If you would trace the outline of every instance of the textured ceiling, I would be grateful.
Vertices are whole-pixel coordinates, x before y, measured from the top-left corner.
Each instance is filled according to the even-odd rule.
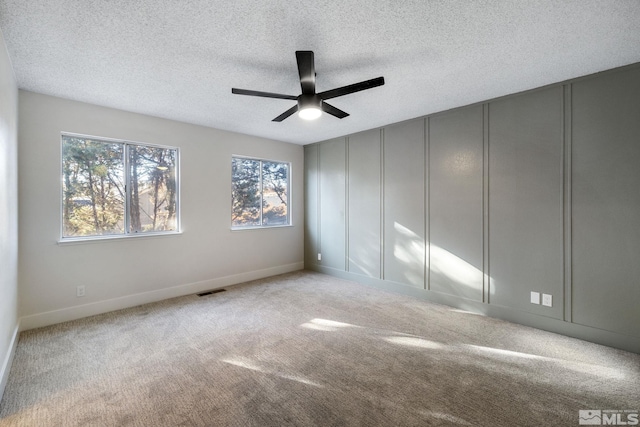
[[[0,23],[21,89],[217,128],[301,144],[328,139],[640,61],[640,0],[488,0],[478,1],[388,0],[302,1],[288,0],[0,0]],[[352,115],[341,120],[325,114],[318,121],[306,122],[294,115],[279,124],[270,120],[294,105],[294,101],[231,95],[231,87],[298,95],[300,91],[294,51],[314,50],[318,92],[384,75],[386,85],[334,99],[329,102]]]

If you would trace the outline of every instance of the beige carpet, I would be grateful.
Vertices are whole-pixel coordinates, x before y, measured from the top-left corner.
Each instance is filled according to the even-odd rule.
[[[5,393],[0,406],[0,426],[537,426],[578,426],[578,410],[640,410],[640,355],[629,353],[389,293],[316,273],[299,272],[232,287],[224,292],[203,297],[187,296],[22,333]]]

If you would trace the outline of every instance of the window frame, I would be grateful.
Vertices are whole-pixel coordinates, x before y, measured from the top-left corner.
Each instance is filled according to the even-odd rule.
[[[291,207],[292,193],[292,163],[288,161],[276,160],[252,156],[231,154],[231,158],[230,185],[230,189],[232,194],[230,210],[230,229],[233,231],[254,230],[271,229],[289,227],[293,227],[293,219]],[[233,212],[233,160],[238,159],[260,161],[260,180],[259,185],[261,197],[260,198],[260,208],[259,225],[238,226],[233,224],[232,216]],[[287,224],[263,225],[263,169],[263,162],[272,163],[279,163],[286,164],[288,168],[287,179]]]
[[[101,241],[110,240],[152,237],[176,235],[182,234],[181,221],[181,182],[180,148],[175,146],[169,146],[129,140],[97,136],[68,132],[60,132],[60,157],[59,161],[60,171],[60,231],[58,244]],[[64,236],[64,205],[65,201],[64,186],[64,137],[88,139],[106,143],[119,144],[123,145],[123,169],[125,189],[124,212],[124,232],[120,234],[94,235],[84,236]],[[175,166],[176,194],[176,229],[164,231],[130,232],[131,212],[131,189],[130,158],[128,146],[139,146],[175,150],[176,154]]]

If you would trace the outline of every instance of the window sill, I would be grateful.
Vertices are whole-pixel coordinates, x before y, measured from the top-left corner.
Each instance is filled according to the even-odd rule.
[[[58,240],[57,244],[62,246],[80,244],[86,244],[102,242],[111,242],[121,240],[155,238],[182,235],[182,231],[178,232],[147,233],[120,235],[97,236],[85,237],[77,237],[65,238]]]
[[[239,231],[258,230],[267,230],[272,229],[285,228],[294,227],[294,225],[290,224],[286,225],[282,225],[266,226],[257,226],[235,227],[231,226],[231,231]]]

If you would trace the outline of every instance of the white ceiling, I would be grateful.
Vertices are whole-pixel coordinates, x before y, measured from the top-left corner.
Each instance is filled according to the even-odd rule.
[[[640,0],[345,0],[341,1],[247,0],[0,0],[0,22],[20,88],[32,91],[217,128],[301,144],[324,140],[640,61]],[[306,122],[295,115],[278,124],[270,120],[294,105],[295,101],[232,95],[231,87],[297,95],[300,91],[294,51],[314,50],[318,92],[380,76],[387,80],[384,86],[333,99],[329,103],[351,114],[343,120],[325,114],[318,121]]]

